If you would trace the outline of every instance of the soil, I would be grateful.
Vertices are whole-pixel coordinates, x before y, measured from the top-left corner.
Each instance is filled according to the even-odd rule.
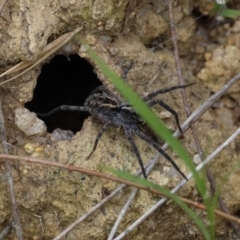
[[[79,34],[85,38],[86,44],[76,49],[76,40],[66,45],[51,56],[26,73],[1,87],[1,98],[8,145],[10,154],[22,156],[31,156],[99,171],[99,165],[107,166],[135,173],[139,168],[138,162],[127,141],[122,129],[109,128],[102,137],[95,152],[89,160],[85,159],[91,151],[96,137],[103,124],[89,116],[84,120],[82,128],[73,136],[68,133],[62,138],[47,131],[45,124],[32,113],[25,108],[25,104],[32,99],[39,75],[44,64],[48,64],[56,55],[63,55],[67,57],[73,52],[93,64],[87,55],[84,46],[90,45],[107,64],[121,76],[126,72],[126,82],[138,93],[142,96],[157,89],[178,84],[170,37],[168,9],[161,1],[108,1],[104,0],[90,1],[26,1],[6,1],[0,23],[0,69],[1,73],[21,61],[32,61],[37,57],[45,45],[60,36],[80,26],[84,28]],[[105,180],[61,169],[13,161],[12,170],[15,191],[24,239],[52,239],[108,195],[118,184]],[[211,31],[208,24],[213,23],[209,13],[213,6],[213,1],[202,6],[201,1],[180,1],[174,5],[175,20],[178,32],[178,42],[184,76],[187,83],[196,82],[193,86],[186,88],[192,111],[196,109],[233,77],[237,74],[240,64],[240,51],[239,44],[240,20],[218,23]],[[208,110],[196,124],[198,135],[206,155],[212,152],[233,133],[238,129],[240,116],[239,97],[239,88],[237,84]],[[136,229],[127,235],[124,239],[204,239],[191,218],[174,203],[168,202],[147,219]],[[239,181],[239,168],[234,167],[237,163],[239,151],[238,139],[231,143],[209,164],[217,185],[222,187],[221,195],[231,214],[238,216],[240,208]],[[116,219],[129,196],[131,189],[125,189],[71,231],[64,239],[106,239]],[[160,199],[156,196],[140,191],[119,226],[118,233],[123,231]],[[181,179],[170,163],[161,157],[158,164],[150,175],[149,179],[169,189],[173,188]],[[1,177],[0,186],[0,230],[7,226],[13,217],[3,161],[0,170]],[[180,90],[160,96],[162,100],[178,112],[181,124],[186,118]],[[216,234],[219,239],[238,239],[227,221],[217,217],[216,224]],[[140,139],[134,138],[144,163],[156,155],[156,151]],[[180,191],[179,195],[196,201],[202,201],[192,180]],[[192,157],[196,156],[197,151],[191,131],[187,131],[180,141]],[[155,107],[154,111],[165,122],[169,129],[176,130],[176,125],[173,117],[159,107]],[[117,94],[114,88],[94,64],[94,70],[101,82]],[[188,173],[188,169],[174,152],[167,150],[168,154],[172,156],[183,172]],[[193,9],[209,17],[205,22],[195,21]],[[195,210],[201,219],[207,223],[207,216],[203,211]],[[5,239],[16,239],[13,229]],[[223,179],[228,172],[232,173],[223,185]],[[15,75],[3,76],[2,81],[7,80]]]

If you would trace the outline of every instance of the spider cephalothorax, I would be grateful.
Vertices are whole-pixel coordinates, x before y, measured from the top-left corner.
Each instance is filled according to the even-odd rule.
[[[141,129],[143,122],[139,116],[131,107],[128,103],[121,102],[119,98],[114,94],[106,88],[104,86],[100,86],[95,89],[86,100],[83,106],[71,106],[63,105],[45,114],[39,113],[37,115],[42,117],[46,117],[51,115],[61,110],[72,111],[86,111],[92,114],[96,118],[100,120],[104,123],[96,138],[93,149],[89,155],[88,160],[96,148],[99,140],[109,125],[110,126],[119,127],[123,127],[126,136],[129,141],[141,167],[142,171],[144,177],[147,178],[142,159],[132,136],[132,133],[134,133],[140,138],[148,143],[152,146],[168,160],[182,176],[186,179],[186,177],[179,168],[169,155],[162,149],[158,143],[154,141],[151,137],[147,136]],[[143,100],[151,107],[158,104],[173,114],[180,132],[183,134],[179,123],[178,114],[170,107],[162,101],[158,99],[154,99],[157,95],[175,90],[181,88],[185,88],[193,84],[187,84],[189,85],[175,86],[165,89],[161,89],[151,93],[144,97]]]

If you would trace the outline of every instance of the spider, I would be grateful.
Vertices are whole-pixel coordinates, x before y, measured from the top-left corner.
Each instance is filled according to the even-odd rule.
[[[118,127],[123,127],[126,137],[130,143],[133,150],[136,156],[142,171],[144,178],[147,178],[147,174],[146,174],[141,156],[132,136],[132,132],[140,138],[148,143],[153,147],[171,163],[174,167],[181,175],[185,179],[187,178],[177,165],[167,153],[162,149],[158,143],[154,141],[151,137],[147,136],[141,129],[141,127],[144,123],[140,117],[131,107],[128,103],[121,102],[119,98],[108,89],[102,85],[96,88],[85,101],[84,106],[74,106],[62,105],[47,113],[36,113],[40,117],[47,117],[57,112],[62,110],[69,111],[86,111],[104,123],[95,140],[93,148],[87,159],[89,159],[96,149],[98,144],[98,142],[103,134],[109,126]],[[150,107],[158,104],[164,108],[168,111],[173,114],[178,128],[181,134],[183,135],[179,122],[178,114],[170,107],[162,101],[158,99],[152,99],[159,94],[166,93],[178,89],[187,87],[193,84],[192,82],[191,84],[174,86],[169,88],[161,89],[153,92],[142,98],[148,105]]]

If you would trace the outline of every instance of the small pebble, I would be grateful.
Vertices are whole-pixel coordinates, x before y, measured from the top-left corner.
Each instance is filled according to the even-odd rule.
[[[15,111],[15,122],[16,126],[28,136],[37,135],[41,135],[45,134],[47,129],[45,124],[42,120],[38,119],[35,113],[29,111],[28,109],[24,108],[17,108]]]
[[[55,142],[63,140],[71,140],[74,135],[72,131],[68,130],[63,130],[59,128],[58,128],[54,130],[51,135],[50,138],[52,142]]]
[[[166,119],[171,117],[172,115],[170,112],[166,111],[162,111],[161,113],[160,111],[159,117],[162,119]]]
[[[193,159],[193,162],[198,165],[199,164],[201,163],[201,159],[199,155],[200,154],[196,154]]]

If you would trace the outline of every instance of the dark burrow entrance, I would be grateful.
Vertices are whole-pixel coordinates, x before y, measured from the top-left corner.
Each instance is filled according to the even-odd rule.
[[[101,85],[101,82],[93,71],[93,67],[84,59],[79,57],[79,55],[75,54],[67,57],[60,55],[55,56],[51,61],[43,66],[37,81],[37,84],[34,91],[33,99],[25,104],[26,108],[33,112],[40,113],[46,113],[55,108],[62,105],[66,105],[83,106],[85,100],[95,88]],[[40,117],[46,124],[48,132],[52,132],[54,129],[59,128],[63,130],[70,130],[75,133],[81,129],[83,122],[90,114],[86,112],[82,112],[60,111],[48,117]]]

